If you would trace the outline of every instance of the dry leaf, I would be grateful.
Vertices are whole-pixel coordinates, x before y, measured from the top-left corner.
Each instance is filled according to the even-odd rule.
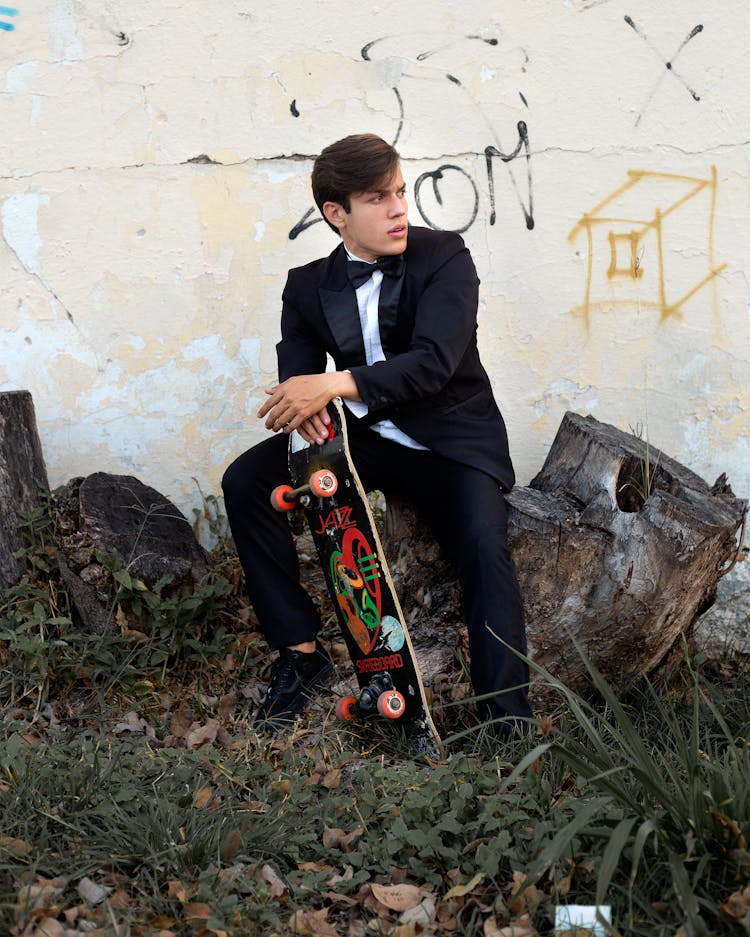
[[[192,711],[186,703],[182,702],[176,711],[171,713],[169,717],[170,731],[176,738],[184,738],[190,730],[192,723]]]
[[[239,829],[234,829],[229,832],[225,838],[222,848],[222,859],[227,862],[232,860],[241,846],[242,838],[241,833]]]
[[[424,890],[417,886],[407,884],[389,885],[370,884],[371,892],[377,900],[391,910],[398,912],[402,912],[415,907],[419,905],[425,895]]]
[[[188,920],[206,920],[212,916],[213,912],[209,905],[204,903],[188,902],[183,905],[184,916]]]
[[[168,883],[168,894],[170,897],[174,897],[183,904],[188,900],[189,894],[187,887],[181,880],[170,880]]]
[[[217,720],[209,718],[204,726],[199,726],[197,723],[193,725],[185,737],[185,742],[188,749],[192,750],[196,750],[207,744],[214,743],[219,729],[219,724]]]
[[[330,769],[321,780],[321,786],[327,789],[333,789],[339,787],[341,783],[341,769]]]
[[[206,807],[213,797],[213,789],[209,787],[205,787],[196,792],[193,801],[193,807],[196,809],[202,809]]]
[[[48,917],[44,917],[36,923],[35,927],[31,933],[31,937],[64,937],[66,929],[62,923],[54,918]]]
[[[454,898],[463,897],[471,892],[483,881],[485,877],[484,873],[476,873],[468,883],[464,884],[458,884],[451,888],[442,900],[446,901]]]
[[[77,890],[81,898],[88,904],[93,907],[103,902],[111,891],[111,888],[102,886],[87,877],[83,877],[79,882],[77,886]]]
[[[436,909],[436,902],[434,896],[427,894],[419,904],[412,908],[408,909],[401,914],[398,920],[399,926],[411,926],[420,928],[420,932],[434,920]]]
[[[321,872],[335,872],[334,867],[324,863],[318,862],[303,862],[298,863],[297,868],[302,871]]]
[[[46,879],[39,877],[35,883],[24,886],[19,890],[17,903],[23,911],[45,909],[51,912],[59,913],[56,903],[56,899],[60,898],[69,881],[62,877],[51,879]]]
[[[320,898],[328,902],[335,904],[342,904],[347,907],[350,908],[356,907],[359,903],[357,899],[352,897],[352,896],[332,891],[325,891],[319,893]]]
[[[326,885],[330,887],[340,884],[340,883],[349,881],[353,878],[354,870],[351,865],[346,865],[343,874],[334,874],[331,878],[326,881]],[[335,871],[332,868],[331,871]]]
[[[353,830],[349,834],[345,834],[343,830],[339,828],[332,828],[325,826],[324,828],[322,841],[324,846],[331,849],[341,849],[347,852],[355,840],[363,834],[363,829],[358,827]]]
[[[539,937],[538,933],[532,925],[527,915],[525,915],[512,923],[503,927],[499,927],[494,917],[488,918],[484,923],[483,937]]]
[[[276,898],[281,898],[286,896],[288,892],[287,886],[272,867],[266,863],[260,870],[258,874],[260,878],[266,885],[269,895]]]
[[[26,856],[31,854],[33,850],[32,845],[21,839],[3,836],[5,837],[0,837],[0,850],[4,850],[19,856]]]
[[[560,878],[555,884],[555,890],[559,896],[564,897],[569,894],[572,886],[572,871],[566,875]]]
[[[516,870],[513,874],[513,879],[514,883],[508,901],[508,905],[513,914],[520,914],[528,910],[533,909],[539,904],[541,897],[539,890],[535,885],[525,886],[526,875]]]
[[[750,884],[743,889],[744,890],[733,892],[720,907],[722,914],[727,918],[731,920],[742,921],[750,910]]]
[[[341,848],[341,843],[345,837],[345,833],[343,829],[324,826],[322,841],[324,846],[331,849],[337,849]]]
[[[230,692],[221,697],[218,710],[218,718],[222,724],[226,724],[229,720],[230,716],[236,705],[237,701],[237,696],[235,692]]]
[[[316,911],[300,909],[293,914],[289,921],[289,931],[301,937],[339,937],[338,931],[327,919],[328,910],[324,908]]]

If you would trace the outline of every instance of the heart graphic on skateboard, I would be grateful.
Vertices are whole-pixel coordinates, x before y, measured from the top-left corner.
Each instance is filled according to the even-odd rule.
[[[339,606],[345,615],[348,627],[364,655],[371,653],[379,637],[381,621],[381,596],[379,559],[363,533],[355,527],[347,529],[344,534],[340,551],[334,552],[331,557],[331,574]]]

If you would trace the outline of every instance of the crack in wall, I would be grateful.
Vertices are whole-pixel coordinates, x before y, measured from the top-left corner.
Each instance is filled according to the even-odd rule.
[[[65,313],[68,320],[82,339],[86,339],[69,309],[42,275],[30,268],[13,245],[8,240],[3,229],[2,235],[3,241],[10,251],[16,258],[21,266],[26,272],[30,276],[36,280],[43,288],[56,302]]]
[[[298,162],[309,162],[314,160],[318,154],[292,152],[261,156],[248,156],[234,161],[223,161],[204,153],[178,161],[163,162],[151,161],[128,164],[88,165],[70,165],[62,167],[41,169],[13,174],[0,174],[0,181],[10,182],[74,172],[104,173],[149,168],[173,168],[194,164],[210,164],[229,168],[255,163],[260,165],[277,161]],[[607,148],[593,147],[589,149],[568,148],[557,146],[548,146],[530,150],[530,157],[549,155],[592,156],[599,159],[616,154],[643,158],[644,148],[638,146]],[[648,148],[649,153],[676,152],[686,157],[707,156],[730,153],[736,150],[743,150],[750,145],[750,139],[722,144],[692,150],[673,145],[654,145]],[[466,152],[445,152],[402,156],[402,161],[406,164],[419,161],[450,159],[485,159],[485,154],[467,150]]]

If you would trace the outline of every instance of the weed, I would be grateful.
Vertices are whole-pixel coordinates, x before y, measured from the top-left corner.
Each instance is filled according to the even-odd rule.
[[[635,512],[648,500],[655,486],[659,462],[659,456],[654,462],[649,440],[643,424],[639,422],[635,428],[630,427],[631,433],[636,441],[639,454],[637,459],[626,460],[621,470],[616,495],[618,503],[622,511]]]
[[[167,667],[183,660],[202,666],[211,657],[228,651],[232,640],[222,622],[222,613],[233,587],[224,577],[213,571],[191,593],[169,589],[173,579],[166,575],[151,587],[135,577],[117,554],[96,557],[108,576],[111,627],[102,634],[92,634],[79,620],[72,601],[60,575],[57,560],[55,505],[63,489],[46,496],[43,504],[21,519],[20,525],[27,543],[15,556],[25,564],[27,570],[21,580],[6,591],[0,605],[0,702],[20,707],[32,698],[37,715],[53,694],[61,698],[69,688],[88,686],[104,692],[119,684],[132,687],[154,669],[160,669],[163,680]]]

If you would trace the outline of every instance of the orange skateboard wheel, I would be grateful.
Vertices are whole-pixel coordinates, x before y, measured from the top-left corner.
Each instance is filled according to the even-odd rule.
[[[338,487],[338,481],[334,473],[327,469],[322,469],[314,472],[310,477],[309,484],[311,492],[319,497],[331,497],[336,491]]]
[[[405,700],[402,694],[396,690],[389,690],[380,694],[377,703],[378,712],[383,716],[390,719],[395,719],[399,718],[404,714],[405,708]]]
[[[294,490],[290,485],[280,485],[273,489],[270,498],[271,503],[274,509],[281,512],[285,512],[293,510],[296,506],[296,501],[287,499],[286,496]]]
[[[349,721],[353,720],[355,715],[354,710],[357,700],[355,696],[347,696],[337,700],[336,707],[336,717],[345,721]]]

